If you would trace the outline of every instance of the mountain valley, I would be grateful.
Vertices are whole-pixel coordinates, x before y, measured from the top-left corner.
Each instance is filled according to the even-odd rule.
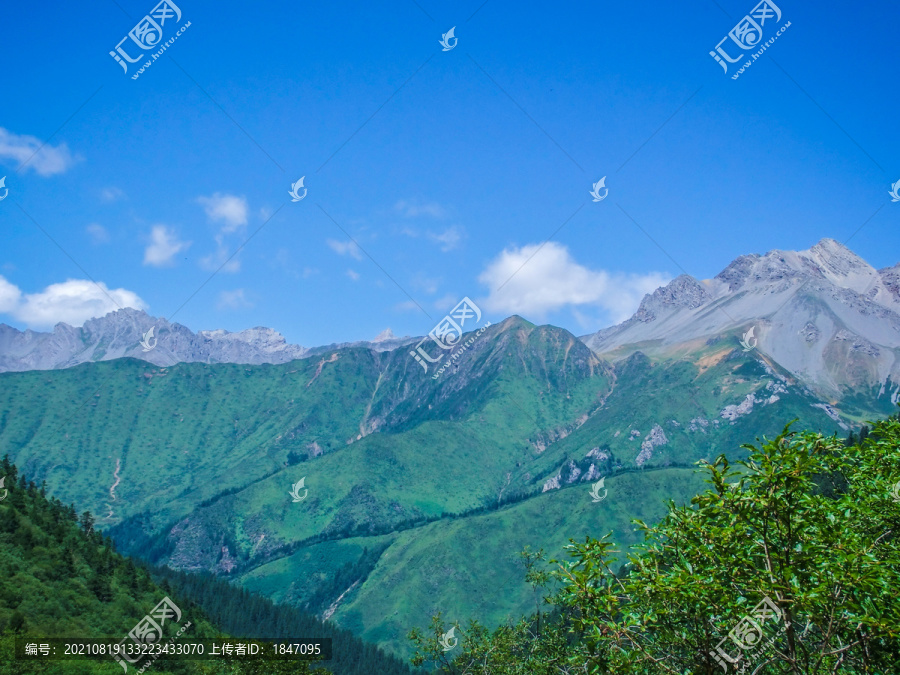
[[[876,271],[839,243],[825,239],[809,250],[740,257],[713,280],[698,281],[684,275],[645,298],[631,320],[580,338],[559,327],[537,326],[516,315],[487,327],[441,379],[434,380],[409,354],[414,338],[296,352],[267,328],[229,340],[237,351],[204,352],[174,323],[159,331],[159,353],[173,359],[187,349],[197,357],[160,363],[123,348],[150,325],[130,309],[96,321],[83,334],[106,334],[103,322],[130,322],[120,338],[94,341],[91,350],[75,353],[76,338],[54,345],[53,367],[23,369],[24,356],[0,376],[0,448],[29,476],[62,501],[90,511],[123,553],[180,570],[210,572],[270,597],[320,614],[399,655],[409,655],[405,633],[439,611],[456,621],[475,615],[495,624],[533,609],[533,596],[516,555],[526,546],[557,553],[568,540],[611,533],[620,544],[637,542],[632,518],[653,521],[662,516],[666,499],[683,505],[705,487],[693,464],[722,454],[742,458],[741,444],[760,436],[775,436],[794,417],[802,427],[840,436],[896,411],[900,381],[900,267]],[[591,488],[602,478],[606,497],[592,500]],[[299,500],[290,492],[302,480]]]

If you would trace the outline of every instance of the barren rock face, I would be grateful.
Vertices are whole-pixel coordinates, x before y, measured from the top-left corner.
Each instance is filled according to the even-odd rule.
[[[254,328],[235,333],[222,330],[194,332],[182,325],[153,317],[142,311],[126,308],[99,318],[89,320],[80,328],[61,323],[56,325],[51,333],[22,332],[5,325],[0,325],[0,371],[43,370],[70,367],[80,363],[126,357],[139,358],[161,366],[168,366],[178,362],[226,362],[251,364],[282,363],[304,356],[308,350],[302,346],[288,344],[282,335],[269,328]]]
[[[23,332],[4,324],[0,324],[0,372],[53,369],[71,367],[81,363],[127,357],[138,358],[160,366],[169,366],[179,362],[262,364],[280,364],[340,347],[353,346],[366,346],[377,351],[394,349],[415,340],[409,337],[397,338],[388,328],[371,342],[362,341],[340,345],[331,345],[312,349],[288,343],[282,334],[270,328],[256,327],[237,332],[219,329],[194,333],[184,325],[153,317],[140,310],[125,308],[85,322],[82,327],[74,327],[64,323],[58,323],[50,333],[27,330]],[[153,333],[147,343],[153,348],[145,351],[142,341],[152,327]]]
[[[741,338],[753,328],[753,347],[822,395],[839,398],[846,388],[877,386],[900,381],[900,264],[878,271],[840,243],[826,238],[806,251],[778,251],[740,256],[714,278],[700,282],[684,274],[645,298],[635,315],[623,323],[580,338],[597,354],[614,361],[627,356],[635,347],[659,357],[674,352],[686,343],[702,340],[707,347],[732,344],[739,350]]]

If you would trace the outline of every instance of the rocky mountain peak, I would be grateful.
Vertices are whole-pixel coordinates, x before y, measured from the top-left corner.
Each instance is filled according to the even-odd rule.
[[[715,279],[722,282],[728,286],[728,290],[733,292],[743,286],[752,274],[754,267],[761,256],[757,254],[751,254],[749,255],[741,255],[729,264],[723,271],[716,275]]]
[[[829,237],[823,237],[820,241],[808,249],[809,253],[824,258],[849,256],[858,257],[848,247],[834,239]]]
[[[865,292],[878,281],[878,274],[875,269],[859,256],[842,244],[832,239],[825,238],[808,250],[800,253],[814,264],[821,271],[822,275],[837,285],[846,288],[851,288],[859,292]]]
[[[714,278],[728,287],[728,291],[733,292],[744,288],[775,283],[784,286],[800,281],[813,280],[826,280],[838,286],[864,293],[877,281],[877,273],[868,263],[842,244],[833,239],[824,238],[809,249],[801,251],[772,250],[764,255],[753,254],[739,256]]]
[[[153,324],[156,320],[145,312],[131,307],[126,307],[109,313],[102,317],[88,319],[80,328],[90,334],[101,332],[112,326],[121,327],[135,327]],[[78,330],[78,328],[62,322],[57,324],[54,328],[63,327],[68,330]]]
[[[296,346],[288,344],[285,337],[279,332],[267,327],[256,327],[236,332],[232,332],[222,329],[207,331],[198,331],[198,336],[210,341],[220,341],[228,343],[241,343],[252,344],[265,351],[279,351]]]
[[[740,255],[712,280],[700,282],[684,274],[643,299],[639,309],[629,320],[581,339],[597,353],[614,359],[623,358],[640,345],[658,356],[683,350],[685,344],[701,340],[708,345],[728,340],[737,347],[741,336],[751,327],[756,327],[757,351],[797,377],[831,396],[859,386],[882,386],[888,381],[900,380],[900,288],[900,264],[878,271],[844,245],[827,237],[808,249],[799,251],[772,250],[764,254]]]
[[[152,316],[141,310],[126,308],[87,321],[80,328],[59,322],[50,333],[31,331],[22,332],[0,323],[0,372],[64,368],[86,362],[127,357],[139,358],[157,365],[168,366],[175,362],[238,363],[254,364],[267,363],[283,363],[304,356],[309,350],[301,346],[289,344],[283,335],[271,328],[257,327],[234,333],[221,329],[194,333],[185,326]],[[146,352],[141,345],[143,337],[152,327],[154,331],[152,349]]]
[[[823,238],[806,252],[801,252],[801,254],[806,253],[813,259],[821,265],[838,270],[842,268],[857,267],[862,267],[867,268],[870,266],[866,262],[843,244],[831,238]]]
[[[693,309],[709,301],[712,297],[706,287],[688,274],[683,274],[677,277],[664,287],[659,288],[644,297],[638,310],[633,318],[638,321],[645,322],[655,320],[660,310],[683,307],[684,308]]]
[[[895,302],[900,303],[900,263],[891,267],[884,268],[878,271],[879,276],[887,292],[890,293]]]

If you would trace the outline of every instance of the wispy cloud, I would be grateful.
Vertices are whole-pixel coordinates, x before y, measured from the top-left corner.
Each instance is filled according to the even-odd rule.
[[[108,243],[110,239],[108,232],[104,227],[96,223],[91,223],[86,227],[86,231],[90,236],[94,244],[99,244]]]
[[[229,194],[223,194],[218,192],[208,197],[202,196],[197,198],[197,202],[202,205],[210,222],[223,223],[222,233],[232,233],[247,224],[249,207],[245,198]]]
[[[79,158],[72,154],[64,142],[57,145],[45,144],[39,139],[33,136],[13,134],[0,126],[0,159],[11,159],[20,164],[25,163],[24,168],[32,170],[43,177],[63,173],[73,166]]]
[[[346,273],[348,277],[354,281],[358,281],[360,277],[360,274],[355,271],[351,269],[348,269]]]
[[[170,266],[174,264],[173,259],[179,252],[185,250],[190,246],[191,242],[180,240],[174,230],[163,225],[157,225],[152,228],[150,236],[150,242],[145,249],[144,260],[144,265],[159,267]]]
[[[488,287],[489,295],[483,300],[485,309],[492,312],[512,314],[543,320],[549,312],[564,308],[593,307],[605,310],[615,323],[628,319],[638,307],[643,296],[668,282],[671,278],[657,271],[644,274],[626,274],[590,269],[578,263],[563,245],[549,241],[541,248],[538,243],[504,250],[479,274],[479,282]]]
[[[19,288],[0,276],[0,313],[7,314],[31,328],[36,329],[50,328],[60,321],[78,327],[89,319],[103,316],[120,308],[129,307],[145,311],[149,307],[136,293],[122,288],[110,289],[102,282],[73,279],[47,286],[42,292],[24,295]]]
[[[241,260],[236,256],[228,261],[229,254],[220,237],[217,237],[217,248],[215,252],[201,258],[198,263],[202,270],[213,272],[219,271],[227,273],[236,273],[240,271],[241,267]]]
[[[428,232],[426,236],[431,240],[439,244],[442,251],[447,252],[456,248],[459,244],[462,238],[462,231],[456,226],[452,226],[441,232]]]
[[[116,187],[113,186],[102,189],[100,193],[100,197],[102,201],[108,203],[117,201],[125,198],[126,196],[123,190]]]
[[[226,244],[227,235],[235,233],[247,224],[249,209],[246,197],[216,192],[210,196],[199,196],[196,201],[203,206],[209,222],[222,224],[214,238],[216,245],[215,252],[201,258],[198,263],[203,270],[213,272],[218,271],[233,273],[240,271],[241,263],[237,256],[225,263],[229,256],[229,248]]]
[[[255,305],[248,300],[245,289],[240,288],[229,291],[221,291],[218,297],[217,308],[221,310],[226,309],[240,309],[251,308]]]
[[[22,293],[19,288],[5,279],[4,277],[0,276],[0,313],[4,313],[8,314],[13,312],[19,305]]]
[[[414,200],[399,200],[394,207],[395,211],[406,217],[418,217],[425,216],[433,218],[443,218],[447,216],[447,210],[436,202],[422,202]]]
[[[359,248],[355,242],[349,240],[345,242],[331,239],[327,239],[326,244],[334,251],[340,255],[348,255],[357,260],[362,260],[362,254]]]
[[[464,230],[458,226],[454,225],[447,228],[441,231],[421,230],[413,227],[405,226],[400,229],[399,233],[405,236],[416,239],[423,237],[432,242],[439,244],[442,251],[447,252],[457,248],[464,236]]]

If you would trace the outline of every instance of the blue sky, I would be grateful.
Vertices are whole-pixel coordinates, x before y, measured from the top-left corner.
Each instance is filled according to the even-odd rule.
[[[764,41],[791,22],[764,55],[734,81],[708,54],[756,3],[737,1],[670,3],[513,3],[505,0],[326,3],[177,3],[183,17],[164,26],[164,41],[191,23],[159,59],[133,80],[140,60],[125,73],[109,54],[156,2],[121,0],[84,5],[19,3],[4,8],[0,34],[3,104],[0,110],[0,172],[10,193],[0,204],[0,322],[46,330],[61,319],[75,324],[124,304],[200,329],[270,326],[302,346],[370,338],[389,326],[397,335],[424,335],[462,296],[470,296],[494,322],[514,313],[584,334],[629,316],[644,293],[682,272],[709,279],[740,254],[809,247],[824,236],[845,242],[877,268],[900,262],[900,207],[887,193],[900,174],[896,73],[897,5],[777,2],[783,18],[764,27]],[[604,175],[609,194],[595,204],[588,191]],[[294,203],[287,191],[303,175],[308,194]],[[442,52],[440,37],[455,25],[456,47]]]

